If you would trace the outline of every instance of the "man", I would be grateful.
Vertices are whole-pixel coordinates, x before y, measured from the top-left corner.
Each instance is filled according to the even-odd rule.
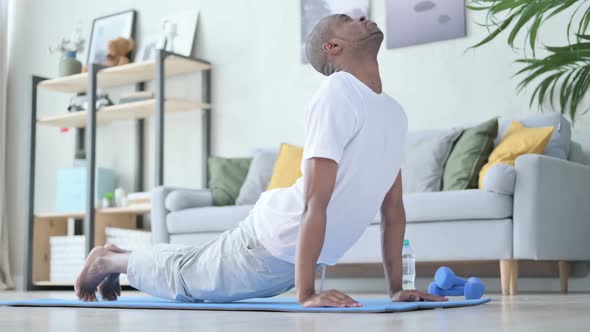
[[[264,192],[243,222],[201,248],[161,244],[146,252],[129,252],[112,245],[95,248],[90,254],[76,282],[76,295],[84,301],[96,301],[96,288],[105,300],[115,300],[120,293],[118,282],[119,273],[127,273],[131,285],[151,295],[184,301],[228,301],[278,295],[297,285],[297,299],[304,306],[354,307],[362,305],[342,292],[331,290],[317,293],[314,286],[315,272],[321,266],[334,265],[359,238],[379,210],[382,218],[382,254],[390,298],[395,301],[445,300],[447,299],[413,290],[402,291],[402,244],[405,232],[405,214],[402,199],[402,180],[400,169],[404,156],[407,119],[401,106],[382,91],[377,58],[383,35],[375,23],[362,17],[356,20],[346,15],[332,15],[320,21],[313,31],[306,45],[308,58],[315,69],[328,77],[312,100],[305,114],[305,144],[301,168],[303,175],[293,186]]]

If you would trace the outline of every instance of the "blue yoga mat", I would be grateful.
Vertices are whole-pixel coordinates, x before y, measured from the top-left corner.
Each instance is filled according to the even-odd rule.
[[[492,300],[488,298],[473,300],[461,300],[442,302],[393,302],[388,299],[365,299],[359,300],[364,307],[344,308],[308,308],[300,306],[294,298],[273,298],[253,299],[227,303],[200,302],[196,303],[178,302],[149,297],[128,297],[113,301],[91,302],[83,302],[76,300],[52,299],[37,299],[20,301],[0,302],[0,306],[50,307],[72,307],[105,308],[152,309],[193,310],[253,311],[305,312],[385,313],[390,312],[402,312],[423,309],[465,307],[483,304]]]

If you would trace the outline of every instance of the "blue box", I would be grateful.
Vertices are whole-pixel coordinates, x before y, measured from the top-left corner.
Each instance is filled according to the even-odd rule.
[[[56,193],[56,212],[73,212],[84,211],[86,207],[87,179],[86,180],[87,167],[74,167],[72,168],[61,168],[57,170]],[[113,192],[116,187],[116,180],[113,170],[102,168],[97,168],[95,178],[95,202],[99,203],[103,196],[109,192]]]

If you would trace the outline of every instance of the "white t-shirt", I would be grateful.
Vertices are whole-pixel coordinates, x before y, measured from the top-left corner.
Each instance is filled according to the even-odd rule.
[[[305,137],[303,159],[301,166],[302,176],[291,187],[273,189],[263,193],[249,214],[247,220],[252,221],[261,242],[272,255],[287,262],[295,263],[297,240],[304,207],[304,194],[305,160],[314,157],[330,158],[338,163],[337,175],[334,190],[327,208],[327,220],[324,244],[318,262],[333,266],[359,238],[373,219],[377,216],[384,197],[396,179],[405,156],[405,139],[407,131],[407,118],[401,106],[392,98],[385,93],[377,94],[349,72],[337,72],[326,78],[305,112]]]

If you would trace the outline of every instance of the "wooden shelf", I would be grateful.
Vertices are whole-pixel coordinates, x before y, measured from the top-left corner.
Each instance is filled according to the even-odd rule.
[[[112,215],[117,214],[121,214],[140,215],[148,213],[151,211],[151,204],[139,204],[122,207],[102,208],[98,208],[95,210],[97,214],[107,214]],[[82,219],[85,215],[85,211],[77,211],[75,212],[59,212],[39,213],[35,214],[35,218],[42,219],[60,219],[77,218]]]
[[[132,205],[124,207],[118,207],[99,209],[97,211],[98,213],[109,214],[134,214],[139,215],[149,213],[151,210],[151,206],[150,202],[145,204],[140,204]]]
[[[73,285],[69,283],[47,281],[50,277],[50,271],[51,251],[50,238],[53,236],[64,236],[68,234],[68,224],[67,220],[72,217],[80,219],[84,217],[85,212],[72,212],[70,213],[44,213],[35,215],[33,225],[33,252],[31,256],[32,262],[32,275],[31,282],[36,286],[69,286]],[[149,212],[150,208],[149,203],[136,206],[132,206],[121,208],[113,208],[97,209],[96,212],[94,227],[94,245],[101,246],[106,243],[106,228],[110,227],[130,229],[135,229],[137,225],[137,216]]]
[[[85,212],[83,211],[79,211],[75,212],[57,212],[41,213],[35,214],[35,218],[42,219],[60,219],[77,218],[81,219],[85,217]]]
[[[155,76],[156,68],[156,63],[154,59],[150,61],[135,63],[107,68],[98,72],[97,78],[97,88],[105,88],[153,80]],[[75,93],[87,91],[88,81],[88,73],[81,73],[79,74],[43,81],[37,87],[54,91]],[[192,60],[176,56],[168,56],[165,61],[165,76],[173,76],[211,69],[211,65],[205,62]]]
[[[145,118],[149,117],[154,113],[156,100],[150,99],[143,101],[114,105],[101,108],[96,112],[97,124],[103,124],[112,122]],[[81,128],[86,126],[87,116],[87,111],[81,111],[79,112],[71,112],[39,119],[37,121],[40,125],[53,126],[63,128]],[[188,111],[202,109],[206,110],[210,108],[210,104],[198,103],[180,99],[167,99],[165,105],[165,112],[167,113]]]

